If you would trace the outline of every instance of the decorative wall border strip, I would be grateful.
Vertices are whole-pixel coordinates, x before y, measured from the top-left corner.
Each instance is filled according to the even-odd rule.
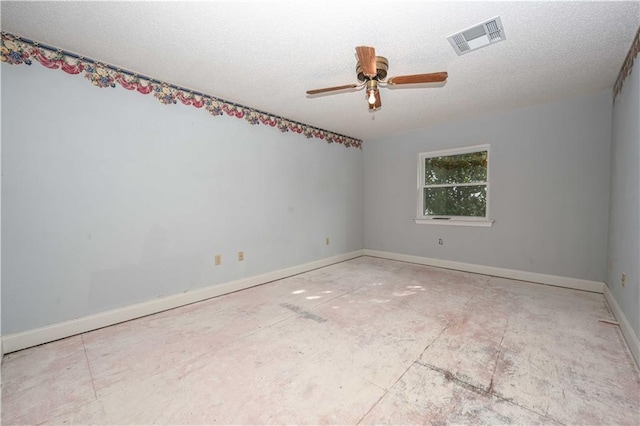
[[[198,108],[204,107],[211,115],[216,116],[224,114],[238,118],[244,118],[252,125],[261,124],[277,128],[282,132],[290,132],[302,134],[308,138],[317,138],[330,143],[337,143],[349,147],[362,148],[362,141],[351,137],[312,126],[273,114],[172,84],[164,82],[89,58],[12,34],[2,31],[0,49],[0,60],[12,65],[25,64],[31,66],[33,59],[49,69],[60,69],[70,74],[79,74],[83,72],[85,77],[95,86],[102,88],[115,88],[117,84],[129,91],[136,91],[142,94],[151,94],[164,105],[180,103]]]
[[[633,40],[629,51],[625,59],[621,68],[613,89],[614,97],[614,101],[622,89],[623,84],[625,79],[631,72],[633,67],[634,61],[640,51],[640,26]]]

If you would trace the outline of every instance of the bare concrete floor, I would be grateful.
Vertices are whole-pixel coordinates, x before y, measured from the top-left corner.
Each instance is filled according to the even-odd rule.
[[[477,424],[640,424],[640,374],[617,327],[598,320],[613,318],[602,295],[366,257],[360,258],[279,281],[7,355],[2,366],[2,424],[408,424],[456,423]]]

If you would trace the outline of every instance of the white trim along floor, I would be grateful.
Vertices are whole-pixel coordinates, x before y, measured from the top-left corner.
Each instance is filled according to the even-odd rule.
[[[536,284],[379,258],[364,256],[226,295],[69,337],[6,355],[2,365],[2,424],[382,424],[461,423],[483,424],[637,424],[640,414],[640,373],[602,294]]]

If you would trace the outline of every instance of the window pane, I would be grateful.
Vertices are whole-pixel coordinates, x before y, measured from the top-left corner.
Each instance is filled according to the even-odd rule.
[[[424,188],[424,215],[449,216],[486,217],[486,185],[475,185],[473,186],[461,186],[429,188]]]
[[[425,185],[437,184],[458,183],[486,182],[487,174],[487,151],[482,151],[478,152],[447,156],[425,158]]]

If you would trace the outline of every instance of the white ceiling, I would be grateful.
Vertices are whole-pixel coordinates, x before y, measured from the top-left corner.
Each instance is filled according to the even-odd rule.
[[[458,118],[499,111],[612,87],[640,23],[640,2],[507,2],[348,1],[291,1],[271,0],[265,1],[155,2],[1,2],[2,30],[77,53],[157,79],[364,140]],[[308,97],[305,90],[355,83],[355,47],[359,45],[372,46],[390,61],[389,76],[447,71],[450,79],[441,87],[386,88],[381,90],[383,108],[369,113],[363,91]],[[445,37],[496,16],[501,16],[507,40],[458,57]]]

